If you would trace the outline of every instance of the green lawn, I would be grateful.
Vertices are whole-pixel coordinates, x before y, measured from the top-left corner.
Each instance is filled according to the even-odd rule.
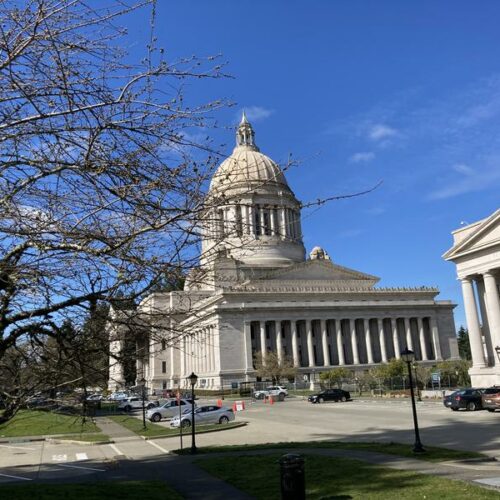
[[[65,415],[45,411],[29,410],[21,411],[8,422],[0,425],[0,437],[11,437],[32,436],[62,434],[67,434],[96,433],[101,431],[90,419],[83,422],[81,416],[73,415]]]
[[[102,442],[109,442],[111,438],[107,435],[102,433],[84,433],[82,434],[71,434],[58,437],[58,439],[63,440],[69,440],[89,442],[95,443]]]
[[[426,453],[414,454],[412,450],[412,445],[397,443],[357,442],[321,441],[315,442],[293,442],[271,443],[251,445],[240,445],[218,446],[201,447],[197,450],[201,453],[213,453],[231,451],[249,451],[263,449],[320,448],[326,448],[352,450],[362,450],[383,453],[419,459],[434,462],[439,462],[453,460],[473,459],[482,458],[486,460],[487,456],[480,453],[442,448],[425,446]]]
[[[184,498],[162,482],[156,481],[121,481],[119,482],[103,482],[80,484],[44,484],[0,485],[0,498],[22,500],[53,500],[81,498],[87,500],[100,500],[104,498],[112,499],[116,498],[121,500],[134,499],[161,500],[178,500]]]
[[[166,427],[147,421],[147,429],[144,431],[142,420],[128,415],[114,415],[107,417],[139,435],[146,437],[158,437],[162,436],[167,437],[179,436],[179,429]],[[246,425],[244,422],[231,422],[227,424],[199,425],[196,426],[196,434],[218,430],[218,431],[231,429]],[[190,427],[182,431],[184,435],[192,433]]]
[[[347,498],[369,500],[385,500],[389,498],[406,499],[424,499],[449,500],[464,499],[470,500],[483,499],[499,499],[499,493],[466,483],[411,472],[379,467],[360,461],[348,459],[305,455],[306,496],[308,500],[319,499]],[[264,456],[243,456],[197,460],[196,464],[211,474],[224,480],[259,500],[272,500],[280,498],[279,469],[278,460],[281,455],[268,455]]]

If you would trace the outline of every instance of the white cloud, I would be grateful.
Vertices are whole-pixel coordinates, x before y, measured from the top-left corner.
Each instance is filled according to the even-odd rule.
[[[244,111],[249,121],[254,121],[252,122],[263,120],[274,114],[275,110],[273,109],[263,107],[259,106],[249,106],[241,109],[237,117],[237,121],[241,120],[242,113]]]
[[[459,164],[453,164],[452,169],[461,174],[466,175],[471,175],[475,174],[475,172],[472,168],[467,165],[462,163],[457,163]]]
[[[351,238],[359,236],[363,232],[359,229],[349,229],[339,232],[337,235],[338,238]]]
[[[353,163],[359,163],[372,161],[375,157],[375,154],[372,152],[360,152],[354,154],[350,157],[349,161]]]
[[[371,140],[375,141],[379,141],[400,135],[397,130],[389,126],[382,124],[376,124],[371,126],[368,132],[368,136]]]

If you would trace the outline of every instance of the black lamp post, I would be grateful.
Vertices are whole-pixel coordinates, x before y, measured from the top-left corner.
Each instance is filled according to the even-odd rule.
[[[144,429],[146,429],[146,422],[145,403],[145,387],[146,381],[144,377],[143,376],[139,382],[141,386],[142,406],[143,426]]]
[[[418,374],[417,370],[418,366],[416,362],[413,362],[412,366],[414,370],[415,381],[415,385],[417,396],[417,401],[421,402],[422,400],[420,390],[418,384]]]
[[[192,421],[191,424],[192,441],[191,448],[191,454],[196,454],[197,450],[195,442],[195,402],[194,404],[195,399],[194,388],[198,380],[198,376],[193,372],[192,372],[188,379],[191,385],[191,418]]]
[[[415,356],[414,352],[410,350],[406,347],[402,353],[401,351],[401,357],[407,364],[408,369],[411,398],[413,416],[415,437],[415,441],[413,451],[415,453],[420,453],[425,452],[420,439],[417,416],[416,409],[414,392],[413,387],[413,381],[411,364],[414,360]]]

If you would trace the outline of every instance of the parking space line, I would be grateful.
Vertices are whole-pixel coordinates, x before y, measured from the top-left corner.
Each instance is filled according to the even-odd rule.
[[[26,480],[30,481],[34,479],[30,478],[29,478],[18,476],[14,476],[0,473],[0,476],[15,479],[22,480]]]
[[[124,455],[124,453],[119,450],[118,447],[114,444],[109,444],[110,447],[119,455]]]
[[[76,456],[76,460],[88,460],[88,457],[86,453],[76,453],[75,456]]]
[[[148,440],[147,442],[158,449],[164,453],[169,454],[170,452],[162,447],[156,443]]]
[[[68,468],[72,468],[88,470],[99,471],[103,472],[106,470],[104,469],[99,469],[90,467],[78,466],[66,464],[59,464],[60,467]]]
[[[21,446],[2,445],[0,445],[0,446],[1,447],[3,447],[12,449],[16,449],[29,450],[33,451],[37,450],[37,448],[33,448]]]

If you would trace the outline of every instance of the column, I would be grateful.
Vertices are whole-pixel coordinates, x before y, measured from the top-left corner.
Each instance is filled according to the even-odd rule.
[[[251,335],[251,321],[244,321],[244,336],[245,360],[245,372],[253,371],[253,358],[252,354]]]
[[[381,353],[381,361],[384,363],[388,362],[387,361],[387,352],[385,340],[385,335],[384,330],[383,319],[381,318],[377,318],[377,324],[379,335],[379,341]]]
[[[291,329],[292,345],[292,349],[293,363],[295,367],[299,367],[300,365],[299,352],[298,345],[297,328],[296,321],[291,319],[290,323]]]
[[[329,366],[331,365],[330,354],[329,356],[327,329],[326,320],[322,319],[320,322],[321,326],[322,341],[322,345],[324,366]]]
[[[339,365],[341,366],[345,365],[345,359],[343,347],[342,336],[341,322],[340,318],[335,320],[336,330],[336,341],[339,360]]]
[[[260,344],[262,356],[262,360],[264,361],[266,356],[267,351],[266,342],[266,326],[265,321],[261,321],[259,322],[260,328]]]
[[[461,280],[462,286],[462,290],[464,301],[465,312],[469,335],[469,339],[473,361],[473,367],[478,368],[485,367],[486,363],[485,362],[482,338],[476,304],[472,282],[471,278],[465,278]],[[485,289],[486,287],[486,280],[485,282]]]
[[[265,225],[264,214],[266,209],[265,209],[263,205],[261,205],[259,210],[260,230],[260,235],[263,236],[265,235]]]
[[[496,357],[493,345],[494,338],[492,338],[492,333],[489,328],[489,321],[486,306],[486,292],[485,288],[484,279],[480,279],[476,281],[479,303],[479,308],[482,321],[481,322],[481,329],[484,340],[486,347],[487,364],[494,367]]]
[[[276,339],[277,353],[278,359],[280,363],[283,361],[283,349],[282,338],[281,325],[281,321],[275,321],[275,331]]]
[[[397,324],[397,319],[395,318],[391,318],[391,323],[393,338],[393,343],[396,360],[401,358],[399,340]]]
[[[272,236],[275,236],[276,234],[275,215],[275,208],[273,207],[272,206],[269,210],[269,216],[270,232]]]
[[[494,346],[500,346],[500,302],[498,289],[495,276],[490,272],[485,272],[483,275],[485,291],[485,301],[487,312],[489,330],[491,335]],[[496,359],[494,364],[498,364],[498,359]]]
[[[421,317],[417,317],[417,322],[419,334],[419,340],[422,358],[424,361],[428,360],[427,346],[426,345],[425,338],[423,321]]]
[[[254,219],[254,210],[252,204],[247,207],[248,218],[247,233],[250,234],[255,234]]]
[[[407,348],[413,351],[413,345],[411,333],[411,326],[410,321],[408,317],[405,317],[404,320],[405,331]]]
[[[281,206],[278,210],[279,220],[280,218],[279,229],[279,234],[281,239],[285,239],[286,235],[286,225],[285,212],[285,208]]]
[[[431,316],[429,320],[430,324],[432,339],[435,355],[436,360],[442,360],[441,348],[440,347],[439,333],[435,317]],[[484,354],[482,350],[482,345],[481,347],[481,352],[483,355],[483,361],[484,359]]]
[[[306,333],[307,339],[308,361],[308,366],[310,367],[315,367],[314,350],[312,332],[312,327],[311,320],[306,320]]]
[[[353,356],[353,364],[360,364],[357,340],[356,324],[354,319],[349,319],[350,330],[351,334],[351,341]]]
[[[365,341],[366,345],[368,362],[369,364],[373,364],[374,363],[373,356],[373,351],[371,337],[370,326],[369,319],[364,319]]]

